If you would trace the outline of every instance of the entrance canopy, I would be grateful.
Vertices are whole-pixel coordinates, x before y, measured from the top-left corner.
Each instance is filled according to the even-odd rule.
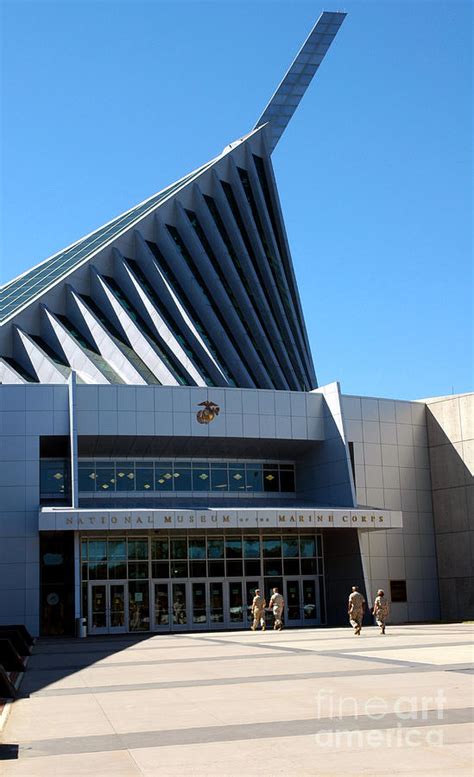
[[[402,512],[369,508],[348,509],[344,508],[305,508],[291,507],[256,509],[249,508],[229,509],[177,510],[127,509],[88,509],[43,507],[39,513],[39,531],[86,531],[95,530],[99,531],[137,529],[168,529],[183,528],[200,530],[218,528],[313,528],[340,528],[379,529],[402,528]]]

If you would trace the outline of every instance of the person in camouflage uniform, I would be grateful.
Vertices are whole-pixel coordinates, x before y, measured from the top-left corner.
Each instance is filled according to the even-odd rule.
[[[279,593],[278,588],[272,588],[272,594],[269,605],[270,609],[272,609],[274,617],[274,629],[281,630],[283,626],[283,620],[284,601],[283,596]]]
[[[252,602],[251,610],[253,618],[253,623],[250,630],[257,630],[260,624],[263,632],[266,628],[265,621],[265,611],[266,603],[265,598],[261,596],[260,589],[255,589],[255,595]]]
[[[358,586],[352,586],[352,591],[349,597],[348,604],[348,611],[350,623],[354,630],[355,635],[360,635],[361,631],[363,618],[365,611],[365,600],[363,596],[359,591]]]
[[[385,634],[385,625],[389,612],[389,606],[387,601],[383,590],[379,589],[377,592],[377,595],[374,601],[373,614],[375,617],[377,625],[381,628],[380,634]]]

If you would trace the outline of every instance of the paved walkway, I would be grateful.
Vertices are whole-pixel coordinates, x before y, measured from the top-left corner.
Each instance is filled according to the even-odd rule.
[[[148,636],[137,641],[128,636],[79,640],[41,640],[35,648],[22,688],[23,697],[14,704],[1,740],[5,756],[18,744],[18,759],[0,762],[1,777],[86,777],[143,777],[210,777],[225,776],[346,777],[350,775],[393,776],[472,777],[473,627],[460,625],[389,626],[385,638],[374,628],[364,628],[361,637],[354,637],[349,629],[290,630],[279,633],[231,632]]]

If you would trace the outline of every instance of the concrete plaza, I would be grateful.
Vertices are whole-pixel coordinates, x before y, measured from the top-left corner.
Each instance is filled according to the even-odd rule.
[[[472,777],[473,627],[467,624],[392,626],[383,638],[375,627],[365,628],[358,638],[349,629],[203,633],[146,636],[138,639],[129,635],[81,640],[39,640],[20,691],[22,697],[14,704],[0,740],[5,758],[18,750],[18,757],[0,762],[1,777],[84,776],[140,777],[255,775],[297,777],[338,777],[344,775],[416,775]]]

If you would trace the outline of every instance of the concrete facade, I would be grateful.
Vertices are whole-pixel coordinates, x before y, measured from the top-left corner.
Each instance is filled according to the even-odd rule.
[[[166,449],[198,459],[215,454],[246,458],[274,458],[278,449],[283,459],[296,461],[296,494],[222,494],[217,492],[115,495],[79,493],[79,508],[111,514],[117,508],[181,510],[221,510],[248,515],[250,507],[270,514],[269,508],[290,512],[318,510],[337,516],[332,529],[324,528],[326,591],[331,590],[327,607],[339,620],[349,585],[355,580],[365,588],[369,604],[378,586],[390,591],[391,581],[406,581],[407,601],[392,603],[392,621],[401,623],[440,618],[439,598],[441,594],[442,618],[470,617],[472,583],[472,527],[470,452],[472,448],[472,395],[426,402],[408,402],[340,395],[338,383],[310,393],[176,387],[78,386],[72,407],[80,461],[93,444],[100,451],[119,446],[121,457],[130,457],[137,444],[156,457]],[[0,390],[0,452],[2,463],[0,486],[0,622],[22,621],[36,634],[40,629],[40,449],[45,440],[70,437],[70,389],[66,386],[1,385]],[[372,513],[385,511],[387,516],[402,514],[403,525],[372,531],[359,523],[357,529],[340,529],[344,507]],[[220,403],[221,412],[213,425],[200,425],[194,420],[201,401],[211,397]],[[336,476],[338,459],[342,476]]]
[[[474,393],[464,395],[427,400],[427,425],[431,474],[433,493],[433,506],[440,593],[441,617],[448,619],[474,619]]]
[[[347,396],[343,398],[343,407],[346,420],[347,437],[353,444],[357,500],[359,504],[379,504],[388,509],[403,510],[403,530],[394,529],[389,532],[378,532],[376,537],[360,532],[360,547],[366,577],[372,597],[379,587],[390,593],[390,580],[406,580],[407,602],[392,603],[392,616],[399,622],[434,619],[439,618],[439,607],[435,537],[432,507],[432,498],[426,420],[426,406],[421,402],[408,402],[383,399]]]

